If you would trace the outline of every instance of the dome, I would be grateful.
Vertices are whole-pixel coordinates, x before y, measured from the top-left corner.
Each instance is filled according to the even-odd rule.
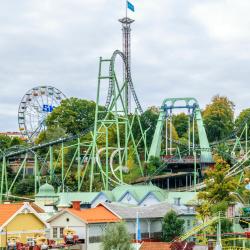
[[[36,197],[53,197],[57,196],[56,194],[53,186],[47,183],[44,184],[40,186],[38,194],[37,193]]]

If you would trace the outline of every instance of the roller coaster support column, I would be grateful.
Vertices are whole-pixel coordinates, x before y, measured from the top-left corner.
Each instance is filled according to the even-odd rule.
[[[78,187],[78,193],[80,190],[81,186],[80,182],[81,184],[81,149],[80,138],[78,138],[77,154],[78,157],[77,162],[78,163],[77,166],[77,171]]]
[[[197,183],[196,184],[197,180],[197,163],[196,165],[197,161],[197,157],[195,149],[193,152],[194,158],[194,190],[196,193],[196,185]]]
[[[155,157],[160,157],[161,150],[162,136],[162,131],[165,120],[168,116],[168,112],[170,112],[170,116],[173,109],[177,109],[181,108],[192,109],[193,111],[193,119],[197,124],[199,140],[199,147],[201,150],[201,163],[212,163],[213,161],[211,151],[209,144],[204,126],[202,119],[201,112],[197,100],[194,98],[166,98],[163,102],[161,107],[159,116],[156,127],[151,146],[148,159],[152,156]],[[194,136],[194,121],[193,123],[193,143],[192,147],[194,151],[195,145]],[[179,142],[172,139],[170,134],[170,145],[172,145],[172,141],[178,145]],[[185,101],[185,105],[178,106],[176,103]],[[170,153],[171,155],[171,148]]]
[[[106,125],[105,127],[106,141],[105,145],[106,143],[106,165],[105,167],[106,175],[105,190],[108,190],[109,188],[109,178],[108,180],[109,172],[109,163],[108,158],[109,160],[108,155],[109,155],[108,150],[109,146],[108,139],[108,129]]]
[[[246,126],[245,139],[246,142],[245,143],[245,154],[247,154],[248,150],[248,125],[246,122]]]
[[[50,181],[53,182],[54,171],[53,160],[53,147],[51,146],[49,146],[49,150],[50,160]]]
[[[64,143],[62,143],[61,148],[61,176],[62,174],[61,179],[62,184],[60,185],[62,185],[61,189],[62,187],[62,192],[64,192]]]
[[[217,239],[216,243],[215,250],[222,250],[221,237],[221,220],[220,211],[219,213],[219,218],[217,226]]]
[[[94,168],[96,161],[95,159],[96,155],[96,142],[98,130],[97,132],[98,113],[99,112],[98,108],[99,102],[100,86],[101,80],[102,60],[102,57],[100,57],[99,64],[98,81],[97,91],[96,104],[95,114],[94,131],[92,144],[91,161],[90,179],[90,192],[92,192],[93,184],[94,172]]]
[[[34,180],[35,194],[37,194],[37,185],[38,175],[37,177],[38,171],[38,161],[37,156],[35,153],[34,160]]]
[[[6,160],[5,155],[3,155],[2,164],[1,183],[0,198],[0,205],[3,201],[3,194],[4,182],[4,178],[7,173],[6,172]]]

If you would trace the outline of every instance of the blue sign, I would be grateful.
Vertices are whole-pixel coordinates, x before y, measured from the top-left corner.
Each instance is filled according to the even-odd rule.
[[[43,107],[43,111],[49,113],[51,113],[55,107],[56,106],[48,105],[44,104]]]

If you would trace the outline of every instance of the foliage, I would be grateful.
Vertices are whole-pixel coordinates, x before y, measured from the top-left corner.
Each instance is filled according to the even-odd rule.
[[[41,132],[35,141],[36,144],[40,144],[55,140],[61,138],[65,137],[65,132],[62,128],[58,127],[50,127],[52,128],[48,128],[48,129]]]
[[[162,164],[162,162],[160,158],[158,157],[151,156],[148,162],[147,164],[146,162],[145,169],[146,175],[150,175],[156,172],[156,171]]]
[[[186,136],[186,132],[188,131],[188,115],[187,115],[184,113],[179,113],[181,114],[173,115],[172,122],[173,120],[173,124],[177,133],[179,137],[183,137]]]
[[[102,249],[105,250],[132,250],[133,248],[132,249],[131,239],[124,222],[120,222],[120,223],[109,224],[106,229],[106,231],[102,239]]]
[[[93,125],[95,116],[95,110],[96,106],[95,102],[82,99],[74,98],[70,98],[68,99],[62,100],[60,106],[56,107],[53,111],[48,117],[46,123],[49,128],[59,127],[63,129],[66,133],[74,135],[82,133],[86,129]],[[104,110],[104,108],[100,106],[100,110]]]
[[[227,162],[230,163],[231,163],[232,158],[231,153],[231,151],[229,147],[226,143],[221,143],[217,145],[215,149],[217,155]]]
[[[227,233],[232,233],[233,231],[233,222],[230,220],[226,218],[222,218],[221,221],[221,232],[222,234]],[[215,228],[216,230],[216,225]]]
[[[162,240],[166,242],[170,242],[171,241],[175,238],[183,234],[184,230],[184,221],[183,219],[179,219],[177,214],[173,211],[170,211],[165,215],[163,219],[162,232],[163,233]]]
[[[25,144],[26,143],[19,138],[17,137],[12,137],[5,135],[0,135],[0,150],[1,150],[5,151],[4,150],[14,146]]]
[[[234,106],[233,102],[228,99],[227,97],[217,95],[212,98],[212,102],[208,105],[207,105],[203,113],[203,117],[204,123],[208,137],[209,141],[214,141],[222,139],[230,135],[232,132],[234,125]]]
[[[23,179],[18,182],[15,186],[13,192],[18,195],[25,195],[34,193],[34,178],[32,177],[28,177],[30,178]]]
[[[248,108],[243,110],[242,110],[240,114],[238,116],[235,121],[235,125],[236,127],[239,131],[238,135],[240,135],[240,134],[246,123],[248,126],[248,135],[250,135],[250,108]]]
[[[152,141],[155,130],[155,129],[159,115],[160,112],[158,108],[154,106],[151,106],[153,107],[149,107],[140,117],[140,120],[143,131],[147,130],[148,128],[147,135],[147,145],[150,146]],[[139,140],[141,136],[141,132],[139,124],[137,120],[135,120],[133,127],[133,134],[137,137],[135,138],[137,141]],[[149,121],[151,125],[149,129],[148,121]]]
[[[225,161],[220,158],[217,158],[214,168],[209,168],[206,172],[206,177],[205,182],[206,186],[205,190],[198,193],[198,199],[204,202],[198,210],[201,213],[208,213],[208,215],[213,215],[211,214],[216,213],[219,211],[225,211],[230,203],[235,201],[235,197],[233,194],[237,187],[238,186],[236,178],[226,176],[227,171],[228,171],[230,166]],[[202,211],[202,209],[206,209],[208,211]]]

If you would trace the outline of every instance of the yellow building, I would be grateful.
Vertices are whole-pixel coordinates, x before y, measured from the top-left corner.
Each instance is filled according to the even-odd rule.
[[[0,204],[0,247],[6,247],[8,240],[14,237],[18,238],[18,241],[25,244],[28,243],[32,243],[33,239],[42,234],[46,234],[46,229],[49,229],[49,225],[42,219],[39,213],[42,213],[41,209],[34,205],[29,203],[25,203],[13,204]]]

